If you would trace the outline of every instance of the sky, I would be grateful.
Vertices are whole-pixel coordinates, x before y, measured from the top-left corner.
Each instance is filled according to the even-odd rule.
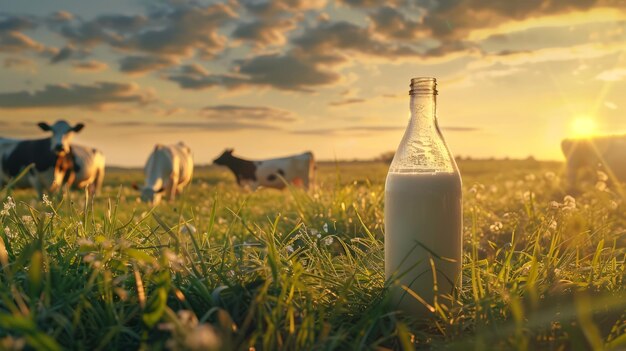
[[[229,146],[243,158],[262,159],[312,150],[322,160],[368,159],[397,148],[408,119],[408,81],[418,76],[438,78],[438,120],[452,153],[465,158],[504,157],[562,160],[560,145],[562,138],[626,132],[626,0],[539,0],[517,1],[485,0],[228,0],[224,1],[72,0],[0,0],[0,136],[18,138],[35,138],[47,135],[38,129],[36,122],[62,119],[87,125],[76,137],[76,143],[101,148],[110,165],[138,166],[144,163],[155,144],[183,141],[192,148],[197,163],[209,163]]]

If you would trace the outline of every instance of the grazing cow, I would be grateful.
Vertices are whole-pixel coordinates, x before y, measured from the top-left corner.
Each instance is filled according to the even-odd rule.
[[[141,191],[141,200],[155,205],[159,203],[164,193],[168,198],[168,200],[173,201],[177,193],[182,192],[183,188],[192,180],[194,166],[190,148],[182,142],[172,145],[165,145],[157,144],[149,157],[144,170],[145,174],[145,184],[141,189],[134,184],[134,188]]]
[[[72,166],[65,175],[64,182],[68,187],[72,186],[79,189],[87,189],[90,195],[94,195],[101,190],[104,178],[105,168],[105,157],[103,153],[97,149],[79,145],[73,144],[70,147],[70,152],[66,155],[69,160],[68,164]]]
[[[71,162],[66,156],[70,148],[70,143],[75,134],[85,126],[81,123],[71,127],[66,121],[60,120],[51,126],[42,122],[37,125],[44,131],[52,132],[52,136],[44,139],[23,140],[0,138],[0,186],[17,176],[29,165],[34,165],[25,177],[27,181],[17,185],[29,185],[35,189],[41,198],[44,191],[55,192],[62,184],[64,176],[68,169],[72,167]]]
[[[243,159],[233,156],[233,149],[226,149],[218,158],[213,161],[216,164],[228,167],[236,176],[237,182],[240,186],[250,186],[253,191],[260,186],[281,189],[286,188],[286,182],[297,185],[301,185],[307,190],[314,180],[315,164],[313,154],[310,152],[279,158],[252,161]]]
[[[601,170],[608,174],[611,179],[619,181],[626,181],[626,135],[615,135],[613,136],[599,136],[586,139],[566,139],[562,141],[561,146],[566,159],[567,165],[568,180],[573,186],[580,170]]]

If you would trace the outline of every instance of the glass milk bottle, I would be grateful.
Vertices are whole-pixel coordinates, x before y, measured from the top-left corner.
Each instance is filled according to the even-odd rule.
[[[443,305],[450,301],[443,296],[452,294],[454,286],[460,283],[462,251],[462,200],[461,177],[454,159],[448,149],[437,123],[436,104],[436,78],[413,78],[410,87],[410,118],[407,128],[388,171],[385,190],[385,272],[387,279],[392,279],[391,290],[392,307],[418,318],[427,317],[437,302]]]

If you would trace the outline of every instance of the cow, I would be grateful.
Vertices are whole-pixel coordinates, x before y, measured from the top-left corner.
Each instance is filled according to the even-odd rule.
[[[145,181],[144,186],[140,188],[135,185],[133,187],[141,192],[141,200],[155,205],[159,203],[163,195],[167,197],[169,201],[174,201],[177,194],[182,192],[183,188],[191,181],[193,174],[194,167],[191,149],[182,142],[177,143],[179,144],[167,145],[157,144],[148,159],[144,169],[145,177]]]
[[[582,139],[564,139],[561,144],[561,147],[566,159],[568,180],[570,185],[574,185],[580,172],[585,170],[592,171],[601,170],[608,174],[611,181],[626,181],[626,135],[611,135],[607,136],[599,136]]]
[[[73,167],[70,160],[66,157],[70,150],[70,144],[75,135],[83,129],[84,125],[80,123],[73,126],[63,120],[59,120],[51,126],[43,122],[37,124],[43,131],[51,132],[52,136],[42,139],[23,140],[4,138],[0,138],[0,187],[18,175],[29,165],[33,165],[26,176],[26,181],[20,182],[22,186],[29,185],[37,191],[39,198],[43,196],[44,191],[53,192],[60,188],[67,170]]]
[[[260,160],[247,160],[233,156],[234,149],[230,148],[225,150],[219,157],[214,160],[214,164],[225,166],[229,168],[234,174],[238,185],[243,187],[248,186],[253,190],[257,189],[260,186],[278,189],[283,189],[290,183],[297,185],[302,185],[306,191],[314,183],[315,163],[313,154],[310,152],[279,158]]]
[[[70,160],[66,163],[70,167],[65,175],[64,182],[68,187],[72,187],[80,189],[86,189],[91,197],[101,191],[105,172],[105,157],[103,153],[97,149],[80,145],[72,144],[70,150],[66,157]]]

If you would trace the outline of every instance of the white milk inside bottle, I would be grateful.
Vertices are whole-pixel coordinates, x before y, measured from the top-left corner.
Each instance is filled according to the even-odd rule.
[[[385,276],[391,283],[390,290],[393,308],[417,318],[428,317],[436,304],[448,304],[454,288],[460,284],[462,252],[462,199],[461,178],[456,164],[447,147],[437,124],[436,105],[436,80],[432,78],[415,78],[411,80],[410,103],[411,116],[407,129],[390,166],[386,181],[385,194]]]

